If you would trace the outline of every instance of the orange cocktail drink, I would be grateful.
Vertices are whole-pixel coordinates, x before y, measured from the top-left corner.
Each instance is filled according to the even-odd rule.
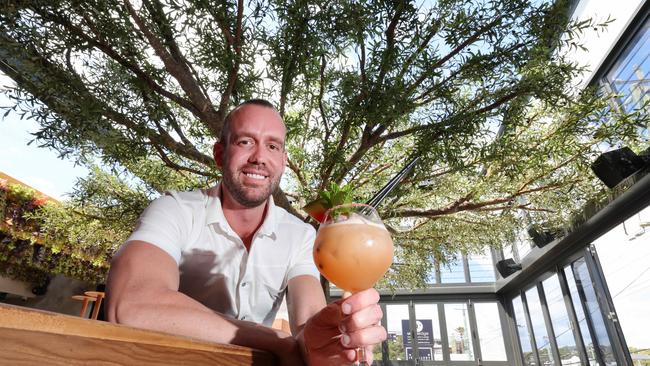
[[[342,289],[353,293],[370,288],[383,276],[392,263],[394,251],[391,236],[372,207],[365,205],[354,204],[336,207],[328,212],[328,217],[320,227],[314,245],[314,261],[322,275],[332,283]]]

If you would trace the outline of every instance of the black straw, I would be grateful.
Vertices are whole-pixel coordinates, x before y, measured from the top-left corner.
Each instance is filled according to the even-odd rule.
[[[376,209],[379,205],[388,195],[401,181],[410,171],[415,165],[419,159],[419,156],[416,156],[396,175],[378,192],[366,203]]]

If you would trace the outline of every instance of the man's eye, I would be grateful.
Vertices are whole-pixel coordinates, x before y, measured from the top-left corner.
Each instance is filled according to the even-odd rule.
[[[269,149],[273,151],[277,151],[280,150],[280,146],[276,144],[270,144],[269,147]]]
[[[244,146],[252,144],[253,143],[249,140],[240,140],[239,142],[238,140],[238,145],[240,145]]]

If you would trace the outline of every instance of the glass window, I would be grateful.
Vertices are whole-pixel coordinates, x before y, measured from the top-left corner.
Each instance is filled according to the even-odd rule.
[[[541,304],[537,287],[535,286],[526,291],[526,301],[527,303],[536,344],[540,361],[542,365],[552,365],[555,363],[548,333],[545,323]]]
[[[442,338],[438,314],[438,304],[415,304],[415,313],[417,328],[417,333],[419,356],[419,360],[435,361],[439,361],[443,360],[443,355]]]
[[[409,341],[408,329],[403,329],[402,324],[405,319],[408,325],[409,317],[409,309],[407,304],[388,304],[386,307],[387,333],[388,333],[387,342],[388,346],[389,360],[406,360],[405,343]],[[407,339],[403,339],[406,331]]]
[[[474,307],[478,333],[480,350],[481,350],[482,359],[486,361],[507,361],[507,358],[499,314],[498,305],[494,302],[488,303],[475,303]]]
[[[524,362],[524,365],[531,366],[536,366],[537,362],[533,350],[532,341],[532,337],[527,324],[524,307],[520,296],[516,296],[512,301],[512,303],[516,326],[519,340],[520,340],[521,350]]]
[[[605,78],[604,82],[608,84],[612,91],[619,95],[618,101],[626,112],[631,112],[642,107],[646,103],[650,102],[650,80],[648,76],[650,73],[650,23],[646,23],[633,39],[628,47],[619,58]]]
[[[519,262],[519,260],[516,255],[514,245],[510,244],[511,245],[504,245],[503,248],[504,259],[508,259],[511,258],[516,261],[514,262]]]
[[[650,317],[647,312],[650,307],[650,265],[647,261],[650,257],[650,206],[631,217],[622,224],[608,232],[593,243],[596,248],[603,272],[617,315],[622,330],[631,355],[646,353],[640,350],[650,349],[650,337],[648,333],[650,326]]]
[[[462,283],[466,282],[465,277],[462,257],[459,253],[454,261],[440,266],[441,283]]]
[[[573,274],[581,301],[584,303],[588,316],[592,323],[593,335],[598,346],[598,351],[602,357],[606,365],[615,366],[616,362],[610,341],[600,307],[598,303],[594,288],[584,258],[581,258],[572,263]]]
[[[492,258],[491,252],[489,248],[486,248],[485,252],[481,254],[474,254],[467,256],[470,275],[470,282],[476,283],[479,282],[495,282],[495,267]]]
[[[556,342],[560,356],[560,361],[562,365],[580,365],[580,359],[565,303],[561,290],[558,276],[554,274],[542,283],[543,288],[546,298],[547,305],[553,328]]]
[[[530,253],[532,248],[531,246],[532,242],[526,230],[521,230],[518,235],[516,243],[516,248],[519,259],[523,259],[526,255]]]
[[[576,316],[578,320],[578,325],[584,345],[586,349],[587,357],[590,363],[596,365],[596,347],[591,335],[583,308],[583,304],[581,300],[571,268],[571,266],[564,267],[564,272],[566,277],[571,299]]]
[[[447,334],[447,338],[449,347],[450,361],[470,361],[474,359],[472,340],[472,330],[469,323],[468,308],[466,303],[451,303],[444,305],[444,311],[446,320]]]
[[[434,285],[437,283],[436,272],[436,266],[434,265],[433,264],[427,274],[426,281],[426,283],[430,285]],[[435,263],[435,260],[433,256],[429,256],[429,259],[430,263]]]

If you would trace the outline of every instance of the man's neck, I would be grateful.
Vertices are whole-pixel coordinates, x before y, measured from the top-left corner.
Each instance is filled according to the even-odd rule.
[[[242,240],[247,250],[249,251],[252,243],[253,236],[257,231],[263,222],[268,204],[268,200],[264,203],[256,207],[247,207],[242,205],[234,199],[230,193],[222,185],[221,194],[221,203],[223,213],[229,225]]]

